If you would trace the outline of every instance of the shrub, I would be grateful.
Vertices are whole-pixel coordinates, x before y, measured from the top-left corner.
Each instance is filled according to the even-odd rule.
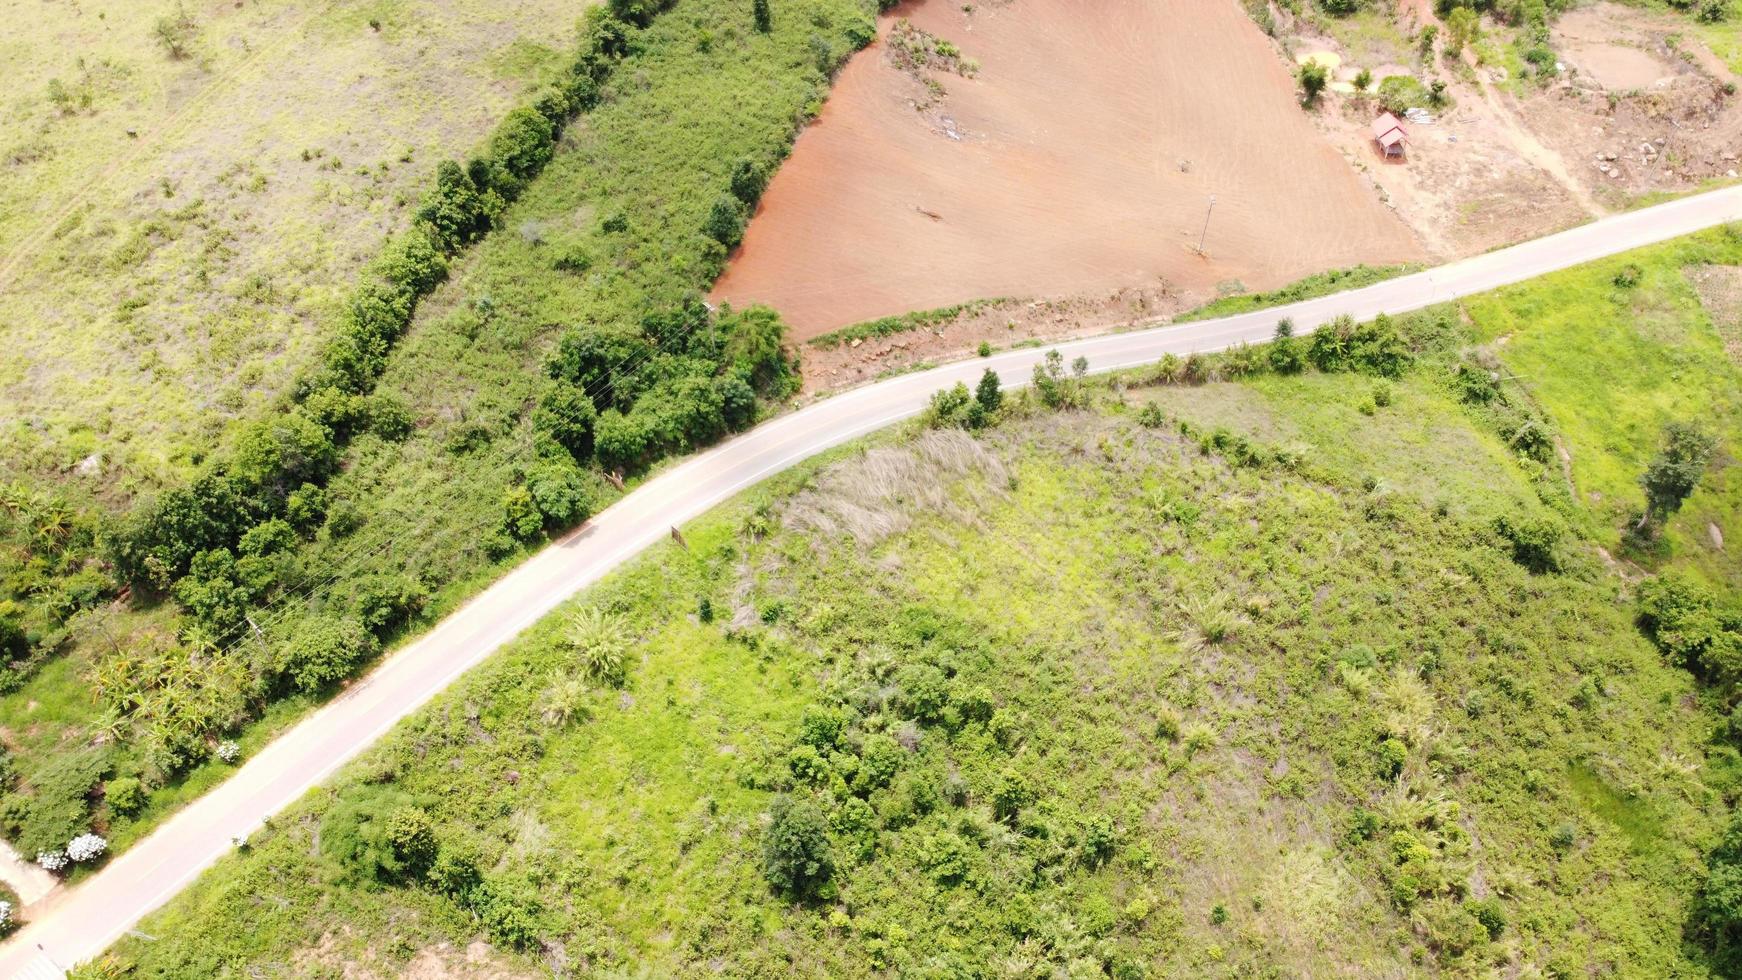
[[[107,840],[102,836],[88,832],[74,837],[68,844],[65,850],[66,855],[69,860],[76,863],[87,863],[101,856],[107,850]]]
[[[1385,109],[1400,115],[1410,108],[1421,108],[1430,106],[1433,101],[1430,91],[1413,77],[1405,75],[1392,75],[1381,80],[1377,92],[1378,99]]]
[[[747,206],[754,206],[764,191],[768,180],[766,172],[751,159],[741,158],[735,163],[730,180],[730,192]]]
[[[509,111],[492,135],[489,146],[490,157],[508,177],[498,185],[506,196],[516,196],[526,181],[538,173],[551,158],[554,148],[555,126],[550,118],[528,105]]]
[[[532,496],[530,489],[523,485],[509,488],[502,496],[502,528],[513,537],[522,541],[531,540],[539,535],[545,524],[544,518]]]
[[[999,820],[1013,826],[1021,811],[1036,802],[1037,794],[1025,778],[1014,769],[1006,768],[1000,777],[992,797],[994,814]]]
[[[964,382],[959,382],[953,386],[934,393],[922,418],[923,423],[929,428],[977,428],[984,422],[984,411]]]
[[[1669,575],[1647,580],[1639,589],[1640,625],[1662,651],[1668,654],[1678,663],[1714,682],[1732,685],[1742,678],[1742,607],[1724,604],[1711,590],[1685,579]]]
[[[744,203],[730,194],[723,194],[716,200],[703,224],[703,232],[711,238],[729,248],[738,244],[744,232],[747,216]]]
[[[436,857],[437,845],[427,814],[403,791],[382,786],[366,785],[346,788],[319,821],[319,845],[322,853],[350,872],[366,880],[394,883],[425,874]]]
[[[811,801],[781,795],[771,806],[769,824],[763,834],[761,850],[764,875],[775,889],[801,899],[813,898],[831,878],[834,870],[834,862],[823,815]]]
[[[859,768],[854,777],[854,788],[861,792],[869,792],[887,785],[892,781],[904,760],[905,753],[895,740],[885,735],[873,734],[865,737],[859,756]]]
[[[104,797],[110,810],[117,815],[125,817],[134,815],[144,807],[147,797],[139,780],[134,777],[120,777],[109,781],[105,786]]]
[[[532,500],[547,527],[560,529],[574,526],[591,515],[594,504],[589,482],[582,470],[570,458],[541,460],[528,469],[526,486]]]
[[[1558,571],[1560,567],[1557,549],[1563,530],[1562,523],[1551,517],[1515,519],[1506,515],[1502,515],[1494,520],[1494,531],[1511,544],[1512,559],[1524,568],[1537,573]]]
[[[542,908],[533,896],[521,894],[522,890],[500,877],[491,877],[483,880],[473,888],[468,898],[468,903],[491,937],[498,943],[517,949],[529,949],[537,944]]]
[[[169,57],[175,60],[180,60],[186,57],[198,27],[192,16],[179,2],[175,11],[171,14],[158,17],[153,23],[152,30],[153,36]]]
[[[567,643],[576,656],[578,665],[586,675],[595,681],[615,687],[623,684],[626,678],[626,664],[629,647],[627,624],[619,617],[607,613],[595,606],[586,606],[576,611],[568,623]]]
[[[769,0],[752,0],[752,18],[755,29],[761,33],[769,33],[772,29],[770,5]]]
[[[1315,104],[1329,82],[1329,73],[1324,65],[1315,60],[1308,60],[1300,65],[1297,71],[1297,78],[1302,95],[1301,101],[1305,105]]]
[[[292,639],[281,648],[276,665],[278,675],[287,679],[299,690],[313,692],[350,675],[378,650],[378,642],[372,633],[357,619],[317,614],[299,624]]]
[[[1507,921],[1499,898],[1490,897],[1485,899],[1477,899],[1467,900],[1464,905],[1467,912],[1484,927],[1490,940],[1498,940],[1503,933]]]

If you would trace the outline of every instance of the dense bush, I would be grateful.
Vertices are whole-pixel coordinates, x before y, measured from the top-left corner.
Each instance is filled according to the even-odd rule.
[[[427,813],[408,794],[393,788],[363,785],[341,794],[320,821],[320,845],[322,853],[365,880],[394,883],[420,877],[434,864],[439,845]]]
[[[775,889],[801,899],[814,898],[834,873],[834,861],[825,819],[816,805],[805,799],[783,796],[774,801],[762,839],[761,862],[764,875]]]
[[[375,636],[359,619],[330,616],[312,616],[299,624],[294,635],[281,649],[276,667],[277,673],[302,691],[314,692],[348,676],[360,665],[376,653],[379,645]]]
[[[1709,589],[1679,576],[1662,576],[1645,581],[1639,588],[1640,625],[1661,649],[1677,662],[1714,683],[1731,686],[1742,680],[1742,606],[1726,602]]]
[[[1324,372],[1358,371],[1390,378],[1400,377],[1413,358],[1408,345],[1390,318],[1382,314],[1369,321],[1357,324],[1351,317],[1342,316],[1314,332],[1308,345],[1307,357],[1315,367]]]

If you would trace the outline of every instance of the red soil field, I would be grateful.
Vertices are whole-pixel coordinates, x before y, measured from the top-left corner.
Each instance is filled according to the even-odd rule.
[[[844,67],[829,102],[774,179],[713,296],[737,305],[763,301],[782,311],[799,339],[879,316],[987,297],[1053,297],[1155,284],[1159,276],[1179,290],[1206,294],[1228,279],[1262,290],[1332,267],[1422,259],[1416,238],[1318,132],[1295,102],[1293,78],[1268,41],[1232,0],[1021,0],[963,5],[935,1],[905,4],[880,24],[881,38]],[[925,86],[891,61],[888,34],[897,16],[952,43],[981,66],[972,79],[933,69],[947,94],[927,108]],[[1210,195],[1216,196],[1204,258],[1194,253]]]

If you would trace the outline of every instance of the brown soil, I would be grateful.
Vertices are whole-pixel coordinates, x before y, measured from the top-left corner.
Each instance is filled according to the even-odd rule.
[[[1569,69],[1567,77],[1545,92],[1519,103],[1518,114],[1529,129],[1577,167],[1577,177],[1608,203],[1618,207],[1641,193],[1690,191],[1708,179],[1736,176],[1742,145],[1742,98],[1724,93],[1724,86],[1738,80],[1675,19],[1602,2],[1567,14],[1556,25],[1556,41]]]
[[[774,178],[741,249],[714,291],[719,300],[769,303],[782,311],[800,339],[875,317],[991,296],[1062,297],[1168,284],[1175,293],[1206,297],[1229,279],[1254,289],[1273,287],[1329,267],[1419,260],[1424,254],[1408,228],[1381,203],[1297,107],[1289,67],[1235,3],[1198,0],[1110,0],[1091,15],[1061,0],[963,6],[933,1],[901,7],[896,15],[957,46],[978,65],[970,77],[932,67],[903,68],[884,40],[848,63],[827,106]],[[1211,194],[1216,196],[1204,257],[1194,253]]]

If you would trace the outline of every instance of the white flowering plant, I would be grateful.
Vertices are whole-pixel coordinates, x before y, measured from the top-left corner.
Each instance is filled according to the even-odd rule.
[[[94,860],[106,851],[107,843],[105,837],[92,833],[86,833],[77,836],[70,841],[66,849],[66,857],[72,861],[82,863]]]
[[[48,871],[57,873],[65,869],[69,863],[67,856],[63,851],[47,851],[38,853],[36,860],[41,867]]]
[[[235,740],[224,740],[217,745],[215,754],[223,763],[232,764],[238,761],[241,755],[241,747]]]

